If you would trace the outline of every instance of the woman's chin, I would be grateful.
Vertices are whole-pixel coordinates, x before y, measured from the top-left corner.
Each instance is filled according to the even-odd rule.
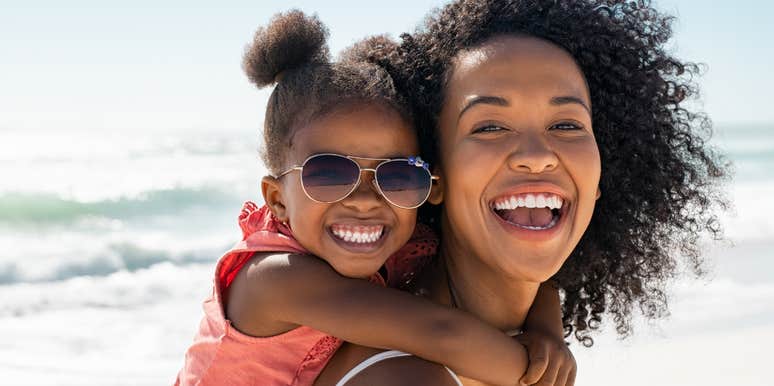
[[[502,250],[497,254],[501,256],[495,263],[505,275],[511,279],[526,282],[542,283],[548,280],[557,273],[566,259],[564,258],[557,258],[557,256],[563,256],[564,251],[557,251],[551,254],[539,254],[509,253],[505,250]]]

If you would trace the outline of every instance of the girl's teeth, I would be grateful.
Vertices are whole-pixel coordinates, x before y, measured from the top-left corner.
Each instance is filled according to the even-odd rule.
[[[381,237],[384,227],[380,225],[374,226],[356,226],[334,225],[331,228],[332,233],[337,237],[347,242],[358,243],[372,243],[376,241]]]

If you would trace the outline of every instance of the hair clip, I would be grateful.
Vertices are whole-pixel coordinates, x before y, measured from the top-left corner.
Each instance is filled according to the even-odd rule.
[[[421,159],[421,157],[417,156],[409,156],[408,159],[408,164],[418,167],[421,167],[429,171],[429,163],[428,163]]]

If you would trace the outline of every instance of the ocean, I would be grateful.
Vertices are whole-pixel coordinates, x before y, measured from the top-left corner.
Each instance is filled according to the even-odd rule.
[[[172,383],[201,318],[201,302],[210,291],[214,261],[241,236],[236,220],[244,200],[260,200],[260,179],[265,173],[258,156],[258,131],[217,130],[117,131],[18,131],[0,128],[0,312],[0,378],[5,385],[156,385]],[[726,186],[734,206],[723,218],[727,240],[705,243],[709,274],[700,280],[687,276],[670,287],[671,317],[655,322],[637,320],[634,336],[620,341],[608,327],[597,336],[594,348],[571,345],[578,362],[578,385],[684,385],[767,384],[767,351],[774,343],[774,223],[770,218],[774,204],[774,142],[774,126],[717,125],[714,142],[735,164],[735,178]]]

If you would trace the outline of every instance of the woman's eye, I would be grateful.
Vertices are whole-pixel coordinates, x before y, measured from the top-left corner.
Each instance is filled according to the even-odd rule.
[[[495,125],[486,125],[477,128],[473,130],[473,133],[486,133],[497,132],[503,130],[507,130],[503,128],[503,127]]]
[[[561,122],[563,123],[558,123],[553,125],[549,127],[549,130],[574,131],[572,130],[581,130],[584,128],[580,125],[575,123],[569,122]]]

